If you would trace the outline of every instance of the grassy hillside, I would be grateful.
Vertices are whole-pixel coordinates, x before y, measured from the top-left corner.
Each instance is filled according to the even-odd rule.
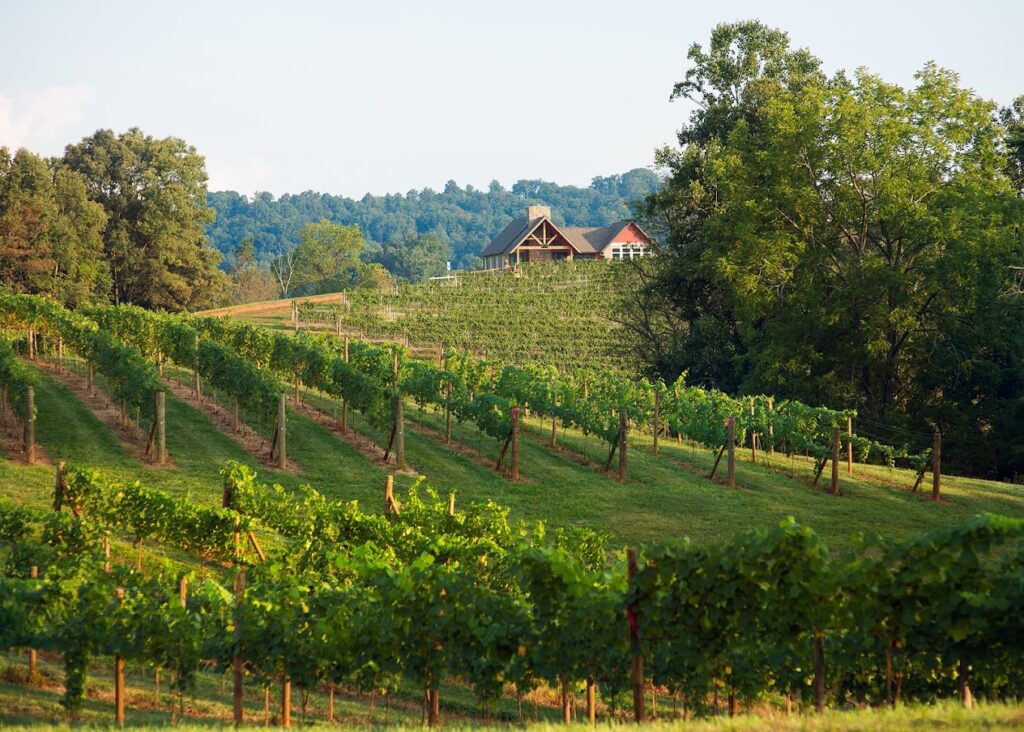
[[[944,475],[942,503],[910,492],[915,476],[911,471],[855,464],[853,476],[840,472],[841,497],[828,496],[821,487],[812,487],[813,465],[807,458],[759,455],[757,464],[751,464],[749,451],[739,451],[736,491],[706,479],[714,457],[709,450],[662,440],[659,455],[652,454],[648,436],[631,437],[629,481],[622,485],[602,471],[606,448],[598,439],[559,429],[557,450],[549,447],[550,425],[531,417],[524,421],[520,460],[522,479],[517,483],[492,470],[500,445],[471,426],[454,424],[452,448],[443,446],[443,416],[407,405],[406,453],[411,472],[397,476],[397,490],[404,491],[420,474],[441,493],[455,491],[460,502],[492,499],[510,507],[513,517],[557,526],[584,525],[609,531],[618,546],[687,535],[698,541],[724,540],[743,528],[772,524],[790,515],[817,530],[831,546],[840,547],[858,532],[879,531],[887,534],[905,535],[955,523],[981,511],[1024,517],[1024,490],[1020,486]],[[353,413],[350,423],[361,438],[340,435],[327,418],[316,419],[315,409],[326,416],[336,414],[339,404],[321,395],[304,392],[302,409],[289,414],[289,453],[298,470],[287,472],[274,471],[243,448],[226,428],[195,407],[171,396],[168,402],[168,444],[174,466],[158,470],[140,459],[66,386],[42,368],[43,382],[38,391],[38,442],[51,460],[94,466],[120,478],[130,478],[211,504],[220,497],[219,469],[230,459],[252,464],[264,479],[294,487],[307,482],[331,497],[356,499],[372,510],[380,504],[387,467],[379,460],[386,437]],[[47,507],[52,489],[52,468],[0,461],[0,496],[35,507]]]
[[[747,450],[738,453],[737,489],[729,489],[706,478],[714,456],[706,449],[663,440],[656,456],[645,436],[630,441],[630,479],[622,484],[602,472],[606,446],[596,438],[559,429],[557,449],[550,448],[550,424],[530,416],[523,421],[520,462],[522,479],[516,483],[493,470],[498,444],[469,425],[454,424],[452,448],[443,445],[443,416],[407,404],[406,457],[412,469],[396,476],[398,497],[422,474],[440,493],[455,492],[459,503],[492,499],[509,507],[514,518],[556,526],[582,525],[606,530],[617,547],[690,535],[695,541],[725,540],[741,529],[771,524],[789,515],[815,528],[832,547],[843,547],[858,532],[876,531],[904,536],[957,522],[984,510],[1024,517],[1024,490],[1020,486],[944,476],[942,503],[909,492],[915,478],[911,471],[854,465],[854,475],[840,474],[841,498],[811,486],[813,467],[810,459],[760,455],[754,465]],[[140,455],[140,435],[113,427],[102,418],[107,398],[83,396],[81,364],[72,364],[73,373],[61,376],[40,361],[37,440],[45,460],[93,466],[121,479],[135,479],[210,506],[221,501],[220,468],[230,459],[255,466],[263,478],[292,488],[307,482],[331,497],[357,500],[372,511],[382,506],[383,484],[389,469],[379,458],[387,436],[369,427],[357,413],[350,416],[354,434],[340,435],[331,423],[339,404],[321,395],[303,390],[301,406],[291,402],[288,418],[290,471],[267,468],[259,436],[242,444],[232,433],[223,410],[210,406],[226,398],[209,392],[204,406],[194,405],[183,389],[168,397],[167,430],[172,466],[157,469]],[[11,653],[0,657],[0,725],[62,723],[60,657],[44,653],[39,664],[43,675],[28,687],[23,682],[25,656]],[[1007,725],[1019,720],[1019,709],[994,706],[968,718],[953,709],[833,714],[820,729],[903,728],[905,724],[932,725],[944,720],[971,725]],[[43,510],[51,504],[53,465],[24,466],[15,436],[5,440],[6,454],[0,462],[0,497]],[[348,725],[419,723],[419,690],[409,687],[388,702],[345,690],[336,699],[337,716]],[[167,724],[171,699],[166,686],[158,699],[152,669],[131,665],[128,670],[130,724]],[[188,723],[226,723],[230,718],[230,688],[223,692],[221,677],[202,672],[195,697],[185,700]],[[112,698],[109,658],[94,659],[83,721],[109,724]],[[449,724],[479,723],[482,718],[471,689],[453,681],[442,690],[443,713]],[[523,702],[528,718],[534,712],[541,722],[558,718],[555,692],[543,689]],[[145,546],[142,561],[148,571],[165,562],[192,562],[178,553]],[[251,684],[246,689],[247,722],[263,723],[263,689]],[[516,700],[508,696],[490,710],[492,720],[517,721]],[[114,540],[113,560],[132,564],[136,557],[129,537]],[[326,694],[310,694],[309,718],[324,719]],[[279,713],[276,689],[270,703],[270,721]],[[770,728],[793,729],[786,720],[774,718]],[[170,382],[186,375],[165,371]],[[203,571],[217,573],[222,569],[208,565]]]

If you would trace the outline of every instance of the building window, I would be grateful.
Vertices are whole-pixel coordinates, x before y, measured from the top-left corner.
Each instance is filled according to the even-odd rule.
[[[618,260],[641,258],[647,255],[645,245],[640,242],[635,244],[619,245],[612,247],[611,255],[611,259]]]

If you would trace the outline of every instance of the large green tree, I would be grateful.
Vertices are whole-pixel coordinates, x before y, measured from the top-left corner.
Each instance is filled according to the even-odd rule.
[[[183,140],[174,137],[156,139],[135,128],[116,136],[111,130],[101,130],[65,150],[64,165],[86,177],[90,196],[103,205],[108,217],[103,242],[112,277],[112,294],[114,301],[175,310],[200,307],[217,302],[225,291],[225,275],[216,268],[221,255],[206,245],[204,227],[213,221],[213,212],[206,204],[206,174],[204,158]]]
[[[672,176],[668,186],[646,202],[645,212],[666,235],[658,287],[691,334],[717,333],[713,338],[683,338],[672,367],[719,386],[856,408],[866,419],[920,429],[935,427],[957,431],[950,458],[964,461],[998,416],[1006,416],[1024,395],[1018,374],[1024,362],[1021,300],[1005,297],[1010,266],[1024,263],[1020,204],[1009,176],[1004,133],[994,106],[961,87],[955,74],[928,64],[917,75],[913,89],[891,84],[863,70],[826,79],[809,53],[790,50],[784,35],[753,22],[718,27],[709,50],[691,49],[692,69],[676,90],[697,100],[697,110],[680,135],[681,148],[659,153]],[[998,472],[1010,471],[1013,462],[1005,452]]]
[[[425,234],[415,237],[410,237],[401,243],[386,246],[380,256],[380,263],[400,281],[414,283],[422,282],[433,276],[446,274],[446,266],[451,257],[451,249],[439,236],[432,234]]]
[[[358,284],[362,265],[360,257],[366,245],[358,226],[345,226],[325,220],[307,225],[301,231],[299,244],[294,253],[294,277],[291,284],[293,288],[307,292],[320,293],[337,291]]]
[[[102,234],[106,219],[102,206],[89,200],[84,179],[74,172],[23,149],[13,155],[5,148],[0,148],[0,276],[7,287],[15,291],[46,294],[69,306],[106,299],[110,284],[109,271],[104,260]]]

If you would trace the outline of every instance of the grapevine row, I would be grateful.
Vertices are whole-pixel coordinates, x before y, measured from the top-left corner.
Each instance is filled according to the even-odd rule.
[[[441,500],[411,497],[400,514],[372,517],[309,492],[297,496],[259,486],[251,474],[230,465],[225,474],[236,507],[275,520],[289,541],[262,564],[251,566],[234,594],[210,579],[180,607],[165,575],[148,578],[119,565],[102,572],[90,515],[48,520],[43,543],[52,549],[41,580],[28,579],[16,556],[0,585],[0,647],[30,646],[64,652],[69,675],[83,673],[90,654],[113,654],[170,669],[186,688],[204,658],[223,670],[238,662],[265,684],[285,680],[309,691],[328,683],[391,690],[405,677],[433,690],[450,675],[469,682],[484,703],[500,696],[508,682],[523,692],[542,682],[565,691],[594,683],[611,705],[637,681],[666,688],[699,714],[719,692],[750,705],[770,693],[876,704],[973,692],[1000,698],[1024,692],[1024,677],[1015,661],[1024,652],[1021,614],[1011,611],[1024,601],[1024,522],[986,515],[903,542],[870,537],[849,553],[832,555],[809,529],[787,520],[774,529],[744,532],[728,543],[701,547],[683,541],[649,547],[628,563],[620,556],[591,561],[544,538],[544,531],[512,527],[497,509],[450,512]],[[32,543],[31,515],[0,506],[0,557]],[[73,711],[85,678],[70,678],[66,703]],[[313,537],[325,551],[314,559],[300,549]],[[97,508],[96,518],[111,520],[112,515]]]

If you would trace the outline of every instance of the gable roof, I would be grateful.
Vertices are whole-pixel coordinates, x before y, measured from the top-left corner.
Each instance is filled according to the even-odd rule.
[[[484,250],[480,256],[485,257],[499,255],[513,251],[545,219],[557,232],[561,234],[579,254],[594,254],[601,253],[622,231],[635,222],[627,220],[619,221],[605,227],[557,227],[546,217],[530,219],[526,217],[519,217],[510,222],[491,242]]]
[[[491,242],[484,250],[480,256],[485,257],[503,254],[512,249],[531,231],[540,219],[531,220],[526,217],[519,217],[511,221]]]
[[[600,253],[632,222],[628,221],[620,221],[605,227],[565,227],[561,230],[564,236],[580,251],[586,253]]]

